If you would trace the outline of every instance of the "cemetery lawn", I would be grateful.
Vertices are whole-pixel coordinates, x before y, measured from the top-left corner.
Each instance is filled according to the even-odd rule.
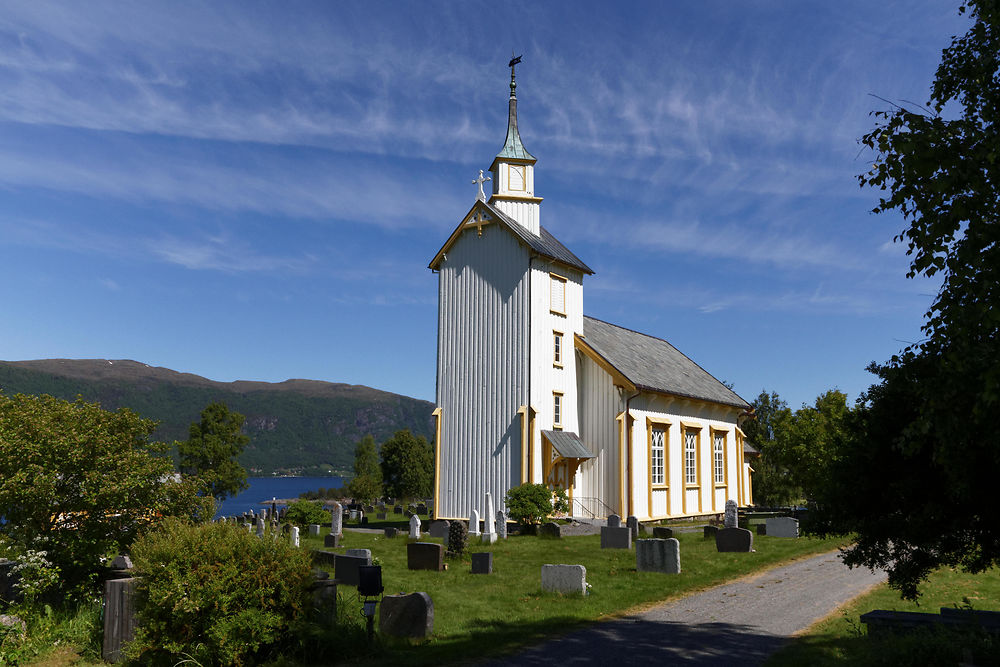
[[[422,591],[429,594],[434,604],[434,634],[430,640],[414,644],[382,638],[380,648],[364,659],[359,655],[343,656],[348,663],[422,665],[466,661],[499,654],[564,633],[584,623],[610,617],[699,590],[806,556],[827,552],[845,544],[844,539],[786,539],[755,535],[755,553],[717,553],[714,540],[704,540],[701,533],[675,533],[680,542],[682,572],[678,576],[635,571],[635,550],[600,549],[600,535],[546,539],[533,536],[513,536],[490,547],[471,543],[463,560],[447,560],[447,572],[411,571],[406,568],[406,535],[391,539],[375,534],[344,531],[343,548],[369,548],[382,565],[385,594]],[[564,596],[540,591],[540,569],[546,563],[583,564],[587,570],[587,581],[593,588],[588,596]],[[488,550],[494,553],[493,575],[472,575],[469,553]],[[353,587],[340,587],[340,603],[356,615],[361,607]],[[303,548],[323,548],[321,538],[303,539]],[[422,541],[442,541],[425,536]]]
[[[918,603],[901,600],[897,592],[881,584],[814,625],[766,662],[767,667],[870,665],[957,664],[1000,665],[1000,639],[979,633],[922,632],[907,636],[869,639],[859,616],[874,609],[938,613],[941,607],[970,607],[981,610],[1000,611],[1000,569],[995,568],[982,574],[972,575],[954,569],[944,568],[932,574],[921,587],[922,594]]]

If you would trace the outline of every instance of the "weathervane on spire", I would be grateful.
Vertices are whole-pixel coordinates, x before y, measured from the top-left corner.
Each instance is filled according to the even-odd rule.
[[[514,57],[514,53],[512,50],[512,59],[510,60],[508,65],[511,69],[511,81],[510,85],[511,93],[511,97],[515,97],[515,90],[516,86],[515,77],[515,65],[521,62],[522,55]]]
[[[491,181],[491,177],[488,176],[484,177],[484,171],[479,169],[479,177],[471,182],[474,184],[478,184],[479,188],[477,198],[481,201],[486,201],[486,197],[483,186],[484,182]]]

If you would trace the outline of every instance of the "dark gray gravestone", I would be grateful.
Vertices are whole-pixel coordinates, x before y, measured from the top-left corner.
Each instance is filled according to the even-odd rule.
[[[421,504],[419,505],[418,505],[416,509],[416,513],[420,515],[427,515],[428,513],[428,509],[426,505]]]
[[[613,514],[608,517],[607,522],[607,526],[612,527],[621,527],[621,518],[618,514]]]
[[[667,527],[659,526],[653,527],[653,537],[657,539],[668,539],[673,538],[673,532],[671,528]]]
[[[493,552],[480,552],[471,554],[472,560],[472,574],[491,574],[493,565]]]
[[[708,525],[703,527],[703,539],[714,539],[716,536],[719,529],[715,526]]]
[[[632,535],[631,531],[627,526],[619,527],[613,527],[605,526],[601,528],[601,539],[600,541],[602,549],[630,549],[632,545]]]
[[[668,539],[645,539],[636,541],[636,555],[637,571],[657,572],[669,574],[680,574],[679,541],[673,538]]]
[[[767,534],[766,527],[766,523],[758,523],[760,524],[756,524],[756,531],[757,535],[765,535]]]
[[[360,524],[362,526],[367,526],[369,522],[369,518],[366,516],[362,516]]]
[[[639,525],[637,517],[633,516],[629,516],[626,521],[626,525],[631,532],[631,536],[633,541],[637,539],[639,530]]]
[[[359,573],[358,568],[363,565],[371,565],[370,558],[355,556],[335,554],[335,578],[339,584],[351,586],[357,586],[359,582]]]
[[[799,538],[799,520],[791,517],[772,517],[766,519],[766,534],[774,537]]]
[[[407,544],[407,567],[411,570],[422,570],[443,571],[444,567],[443,559],[445,550],[443,544],[422,542],[415,542]]]
[[[389,527],[384,529],[384,536],[387,538],[395,538],[398,533],[398,529],[394,527]]]
[[[379,624],[380,632],[386,635],[400,637],[423,638],[428,636],[433,632],[434,612],[433,602],[427,593],[423,592],[409,594],[389,595],[383,597],[380,605]]]
[[[398,506],[394,506],[393,510],[394,514],[403,514],[403,509],[402,507],[397,505]]]
[[[541,525],[538,529],[538,536],[546,538],[561,538],[561,527],[557,524],[553,522],[549,522]]]
[[[724,528],[716,532],[716,544],[718,552],[749,552],[753,551],[753,534],[750,530],[738,528]]]
[[[387,518],[387,513],[385,512],[380,512],[376,513],[376,519],[379,520],[386,520]]]
[[[431,523],[429,533],[431,537],[436,538],[448,539],[450,528],[450,522],[446,520],[439,520]]]
[[[324,538],[324,546],[327,548],[334,548],[339,547],[339,542],[342,535],[332,534],[327,534]]]

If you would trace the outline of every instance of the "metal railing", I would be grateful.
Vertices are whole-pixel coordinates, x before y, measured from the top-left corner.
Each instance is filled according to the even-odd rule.
[[[594,497],[578,497],[574,496],[571,501],[570,508],[570,514],[574,516],[579,516],[588,517],[592,519],[604,518],[615,513],[614,509],[607,505],[599,499]],[[581,513],[576,512],[578,507]]]

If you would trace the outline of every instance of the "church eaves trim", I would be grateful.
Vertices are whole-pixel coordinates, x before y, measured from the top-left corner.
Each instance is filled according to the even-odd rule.
[[[428,265],[430,269],[437,270],[443,258],[462,232],[467,229],[465,221],[475,212],[477,207],[482,207],[483,211],[493,217],[498,224],[506,229],[537,254],[556,261],[587,274],[591,275],[595,272],[553,236],[548,230],[540,226],[540,235],[535,235],[498,209],[485,202],[477,201],[465,216],[445,243]]]

